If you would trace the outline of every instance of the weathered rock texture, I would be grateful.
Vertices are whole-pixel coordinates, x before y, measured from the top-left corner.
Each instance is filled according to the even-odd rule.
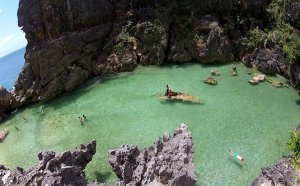
[[[38,155],[39,161],[35,166],[30,169],[26,171],[19,167],[15,169],[11,170],[6,168],[2,165],[0,165],[0,185],[12,186],[37,185],[48,185],[55,186],[66,185],[83,186],[88,184],[85,175],[84,170],[87,164],[91,161],[93,156],[96,152],[96,141],[92,141],[81,145],[80,148],[73,151],[67,151],[60,154],[51,151],[49,152],[42,152]],[[93,185],[97,185],[96,183]]]
[[[185,186],[192,186],[196,184],[195,168],[192,162],[193,150],[192,137],[190,132],[185,124],[181,124],[180,128],[177,129],[172,137],[164,135],[162,139],[159,138],[153,145],[146,149],[140,151],[136,146],[132,146],[125,145],[118,149],[113,150],[109,152],[109,162],[116,174],[121,179],[120,185],[155,185],[157,186],[162,185]]]
[[[281,159],[276,162],[272,167],[264,168],[263,167],[262,172],[255,180],[251,185],[252,186],[275,186],[279,185],[290,186],[295,186],[299,185],[298,179],[300,178],[300,174],[293,168],[289,160],[290,159]]]
[[[15,86],[15,98],[20,105],[40,100],[48,100],[66,91],[71,91],[92,76],[123,71],[133,70],[138,63],[145,65],[152,64],[160,65],[167,60],[178,62],[186,62],[195,59],[202,63],[221,62],[233,61],[235,44],[230,41],[235,35],[237,40],[241,38],[239,32],[235,27],[234,15],[241,14],[250,17],[262,18],[266,7],[269,1],[267,0],[241,2],[236,0],[232,1],[192,1],[188,0],[176,1],[165,0],[161,1],[150,0],[146,1],[135,0],[131,1],[125,0],[103,0],[99,1],[93,0],[56,1],[40,0],[20,0],[18,14],[19,24],[25,32],[28,43],[25,57],[26,63]]]
[[[223,63],[233,61],[235,57],[240,59],[244,52],[241,42],[243,34],[254,25],[263,25],[266,14],[266,8],[270,0],[245,1],[233,0],[182,0],[178,1],[164,0],[158,1],[152,0],[26,0],[19,0],[18,23],[25,33],[28,43],[26,50],[24,67],[16,83],[13,94],[14,100],[4,111],[8,112],[19,106],[38,101],[49,100],[64,92],[72,90],[93,76],[133,70],[138,64],[147,65],[161,65],[167,61],[179,63],[194,61],[202,63]],[[3,110],[0,117],[4,116]]]
[[[13,95],[11,94],[13,93],[8,92],[4,87],[0,86],[0,122],[8,113],[6,112],[12,110],[12,105],[14,105],[15,100]]]
[[[253,53],[245,55],[243,58],[243,62],[245,65],[252,66],[256,68],[266,74],[270,75],[279,74],[284,76],[288,78],[290,84],[294,87],[298,89],[300,89],[300,62],[296,62],[292,64],[285,63],[284,60],[283,53],[282,49],[278,48],[266,48],[260,47],[255,49]]]
[[[286,19],[299,29],[300,29],[300,1],[298,0],[286,0],[285,3],[284,10],[284,14]]]

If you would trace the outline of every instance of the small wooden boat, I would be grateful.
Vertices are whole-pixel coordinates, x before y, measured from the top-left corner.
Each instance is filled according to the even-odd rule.
[[[216,79],[211,77],[208,77],[207,79],[203,81],[204,83],[212,85],[217,85],[217,83],[218,83]]]
[[[0,133],[0,141],[3,141],[8,134],[9,133],[7,129],[3,129]]]
[[[250,82],[249,83],[253,85],[258,85],[259,83],[259,81],[252,79],[248,81]]]
[[[197,103],[201,103],[200,102],[199,98],[193,96],[187,93],[180,93],[182,92],[178,93],[177,95],[171,96],[162,96],[161,95],[160,100],[166,100],[168,101],[177,100],[185,102]]]
[[[214,70],[211,70],[211,76],[220,76],[220,73]]]

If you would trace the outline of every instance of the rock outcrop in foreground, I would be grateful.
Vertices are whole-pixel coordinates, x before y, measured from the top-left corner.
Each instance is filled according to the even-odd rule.
[[[120,179],[119,185],[154,185],[158,186],[162,185],[185,186],[192,186],[196,184],[195,168],[192,161],[193,153],[193,146],[191,133],[188,129],[187,125],[181,124],[180,128],[177,129],[172,137],[166,135],[156,141],[153,145],[146,149],[140,150],[135,146],[125,145],[118,149],[112,150],[109,153],[109,162],[113,168],[113,170]]]
[[[295,186],[299,185],[298,180],[300,177],[300,173],[297,172],[293,167],[289,159],[281,159],[276,162],[272,167],[263,168],[261,173],[255,180],[251,185],[252,186],[275,186],[279,185],[290,186]]]
[[[2,165],[0,165],[0,185],[10,186],[14,186],[21,185],[19,186],[30,185],[45,185],[58,186],[63,185],[84,186],[88,184],[85,175],[84,170],[87,164],[91,161],[93,156],[96,152],[96,141],[92,141],[81,145],[80,148],[73,151],[67,151],[60,154],[51,151],[49,152],[42,152],[38,155],[39,161],[35,166],[30,169],[26,171],[19,167],[15,169],[11,170],[6,168]]]
[[[158,139],[153,146],[141,151],[135,146],[130,146],[126,145],[119,149],[113,150],[109,152],[109,161],[116,175],[122,180],[116,185],[153,185],[158,186],[162,185],[185,186],[192,186],[196,184],[195,168],[192,162],[193,154],[193,148],[191,132],[188,129],[187,125],[183,124],[175,131],[173,137],[165,135],[162,139]],[[97,182],[88,184],[84,170],[87,165],[91,160],[96,151],[96,141],[94,140],[88,143],[80,145],[80,148],[73,151],[67,151],[60,154],[53,152],[42,152],[38,155],[39,159],[38,163],[33,167],[26,171],[19,167],[12,170],[6,168],[0,164],[0,186],[22,186],[26,185],[31,186],[40,185],[59,186],[63,185],[82,186],[104,186],[107,184],[97,183]]]

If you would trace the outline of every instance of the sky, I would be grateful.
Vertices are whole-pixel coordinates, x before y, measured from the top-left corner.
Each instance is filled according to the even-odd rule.
[[[18,8],[19,0],[0,0],[0,58],[6,55],[26,46],[27,42],[25,38],[25,34],[18,25],[17,12]]]

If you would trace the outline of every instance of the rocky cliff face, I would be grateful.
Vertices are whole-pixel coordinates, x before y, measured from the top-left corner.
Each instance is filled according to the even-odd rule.
[[[85,175],[84,170],[87,164],[91,161],[93,156],[96,152],[96,141],[92,141],[81,145],[80,148],[73,151],[67,151],[60,154],[53,152],[42,152],[38,155],[39,161],[35,166],[28,170],[24,171],[22,168],[18,167],[12,170],[6,168],[2,165],[0,165],[0,185],[13,186],[30,185],[51,185],[53,186],[66,185],[83,186],[88,185]]]
[[[26,62],[23,70],[19,76],[13,93],[14,101],[5,109],[0,109],[3,117],[3,111],[8,112],[15,108],[32,102],[49,100],[64,92],[72,90],[93,76],[133,70],[137,64],[148,65],[160,65],[166,62],[184,63],[191,61],[197,61],[201,63],[223,63],[243,58],[246,49],[242,46],[242,38],[248,30],[257,26],[264,27],[268,22],[266,9],[271,0],[244,1],[234,0],[182,0],[178,1],[164,0],[160,1],[154,0],[65,0],[20,0],[18,14],[18,24],[25,31],[28,42],[25,56]],[[290,0],[285,3],[285,18],[296,26],[299,22],[299,1]],[[286,76],[292,79],[293,84],[298,85],[300,81],[298,77]]]
[[[289,83],[294,87],[298,89],[300,89],[300,63],[298,62],[291,64],[285,63],[284,60],[283,56],[284,56],[282,49],[277,47],[273,48],[262,48],[260,47],[255,49],[253,53],[245,55],[242,60],[245,65],[254,67],[258,69],[260,71],[268,75],[272,75],[279,74],[284,76],[288,78]]]
[[[300,29],[300,4],[299,0],[288,0],[285,2],[284,11],[285,19],[292,23],[295,26],[299,29]]]
[[[129,1],[125,0],[68,0],[64,1],[44,0],[20,0],[18,14],[18,23],[25,33],[28,43],[25,56],[26,62],[15,86],[14,95],[18,106],[41,100],[49,100],[66,91],[72,90],[93,76],[133,70],[138,63],[145,65],[153,64],[160,65],[166,61],[177,62],[187,62],[195,59],[202,63],[227,62],[234,60],[234,56],[237,56],[235,50],[240,46],[241,32],[248,29],[249,23],[237,25],[236,16],[255,17],[259,20],[263,18],[266,6],[269,2],[268,0],[250,1],[241,2],[237,0],[227,0],[222,2],[215,0],[210,1],[204,0],[193,1],[189,0],[174,1],[166,0],[161,1],[151,0],[142,1],[138,0]]]
[[[188,129],[187,125],[181,123],[181,126],[177,129],[172,137],[166,135],[156,141],[153,146],[143,150],[139,150],[136,146],[131,146],[125,145],[118,149],[112,150],[109,153],[109,162],[113,169],[113,170],[120,179],[119,185],[156,185],[191,186],[196,185],[196,181],[195,168],[192,161],[193,153],[193,149],[191,132]]]

